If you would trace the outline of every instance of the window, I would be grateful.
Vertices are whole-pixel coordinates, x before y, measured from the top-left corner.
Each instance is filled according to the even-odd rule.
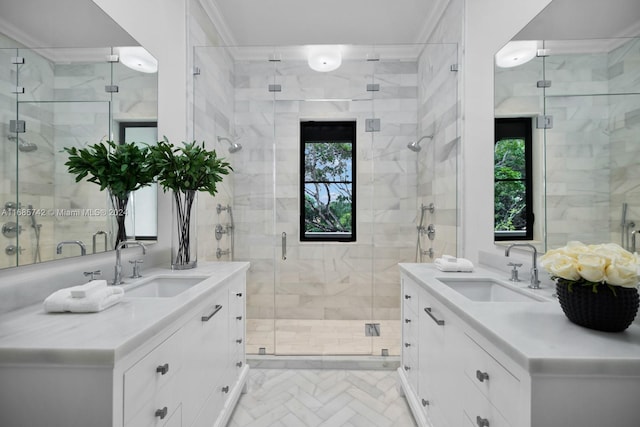
[[[128,234],[127,238],[138,240],[146,240],[153,241],[157,240],[157,184],[154,183],[149,186],[134,191],[129,203],[127,216],[125,220]],[[135,142],[141,144],[155,145],[158,141],[157,134],[157,122],[120,122],[119,127],[119,139],[120,143],[126,143]]]
[[[334,122],[309,122],[301,122],[301,150],[300,241],[356,241],[355,169],[356,123],[344,121]]]
[[[494,228],[495,240],[532,240],[534,219],[533,210],[532,167],[532,118],[501,118],[495,120],[494,171],[494,178],[495,186],[494,191],[495,221]]]

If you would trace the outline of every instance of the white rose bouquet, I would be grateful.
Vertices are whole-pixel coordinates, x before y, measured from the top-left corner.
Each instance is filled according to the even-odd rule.
[[[636,288],[638,284],[638,273],[639,261],[637,256],[613,243],[594,245],[586,245],[580,242],[573,241],[561,248],[547,251],[541,258],[540,262],[544,269],[551,274],[552,278],[568,284],[570,292],[573,285],[578,284],[585,286],[592,286],[594,294],[598,292],[598,286],[607,285],[615,295],[615,287]]]

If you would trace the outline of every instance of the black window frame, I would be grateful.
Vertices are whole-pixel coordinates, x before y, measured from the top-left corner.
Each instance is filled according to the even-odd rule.
[[[123,145],[126,140],[126,129],[131,128],[144,128],[148,127],[157,128],[158,125],[157,121],[123,121],[118,123],[118,137],[119,135],[118,144]],[[146,241],[155,242],[153,241],[158,241],[158,236],[156,231],[156,235],[144,235],[126,236],[129,238],[135,238],[135,240]]]
[[[535,220],[533,202],[533,125],[531,117],[513,117],[509,118],[495,118],[495,130],[494,151],[495,153],[495,144],[504,139],[524,139],[525,178],[518,181],[524,181],[525,187],[525,213],[526,229],[524,231],[497,231],[494,224],[494,237],[495,241],[526,240],[533,240],[534,234],[534,226]],[[494,189],[497,182],[516,181],[514,180],[496,180],[494,171]]]
[[[301,242],[356,242],[356,226],[357,222],[356,215],[356,149],[357,143],[356,138],[357,130],[356,121],[310,121],[300,121],[300,189],[299,193],[300,203],[300,210],[299,214],[300,222],[299,238]],[[316,143],[320,140],[327,140],[327,143],[333,143],[349,141],[351,146],[351,233],[332,232],[307,234],[305,231],[305,184],[316,181],[305,181],[305,143],[310,142]],[[341,182],[348,183],[348,181],[327,181],[327,183]]]

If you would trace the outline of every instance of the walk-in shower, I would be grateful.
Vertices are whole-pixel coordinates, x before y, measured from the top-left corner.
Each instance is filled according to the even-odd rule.
[[[455,207],[436,199],[437,193],[455,187],[455,173],[431,169],[432,150],[418,157],[405,147],[413,140],[418,148],[422,129],[430,129],[446,151],[436,153],[449,168],[455,161],[456,117],[449,112],[457,110],[457,75],[449,65],[458,58],[456,44],[437,45],[367,46],[344,46],[341,68],[332,72],[316,72],[308,66],[305,45],[258,49],[254,47],[198,47],[194,53],[194,65],[202,70],[218,70],[194,77],[194,140],[213,140],[236,153],[232,158],[233,173],[226,179],[222,205],[233,205],[235,252],[233,259],[252,263],[247,275],[246,346],[248,354],[330,356],[399,356],[401,341],[400,278],[397,263],[415,261],[416,208],[424,198],[419,192],[429,192],[446,224],[455,224]],[[355,217],[355,242],[331,241],[331,234],[310,242],[304,238],[305,215],[316,212],[305,204],[333,200],[333,211],[317,211],[343,222]],[[302,123],[311,122],[354,122],[355,140],[335,140],[323,133],[313,135],[314,140],[301,140]],[[210,239],[210,253],[226,260],[228,221],[222,216],[211,229],[222,240]],[[243,150],[238,151],[230,135],[242,135]],[[353,193],[341,193],[339,189],[355,181]],[[318,189],[317,198],[307,198],[305,189]],[[322,177],[307,175],[308,171],[324,171]],[[453,179],[454,183],[433,182],[432,176],[442,181]],[[333,150],[331,143],[350,145]],[[314,160],[315,167],[304,168],[306,162]],[[455,201],[455,190],[446,192]],[[429,177],[419,169],[428,167]],[[445,227],[442,235],[453,234]],[[315,233],[340,233],[322,230]],[[210,107],[215,106],[214,121]]]

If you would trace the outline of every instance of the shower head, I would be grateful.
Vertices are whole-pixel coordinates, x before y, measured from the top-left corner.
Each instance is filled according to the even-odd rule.
[[[16,142],[17,140],[18,144],[18,150],[22,152],[32,152],[37,150],[38,146],[32,142],[28,142],[21,138],[14,135],[9,135],[8,137],[9,141]]]
[[[236,142],[231,141],[229,138],[218,136],[217,138],[219,142],[226,141],[230,144],[230,146],[228,150],[230,153],[235,153],[241,150],[242,149],[242,145]]]
[[[433,138],[433,135],[427,135],[429,136],[424,136],[419,139],[416,141],[409,143],[407,146],[411,151],[418,152],[423,148],[419,145],[421,141],[428,138],[431,139]]]

